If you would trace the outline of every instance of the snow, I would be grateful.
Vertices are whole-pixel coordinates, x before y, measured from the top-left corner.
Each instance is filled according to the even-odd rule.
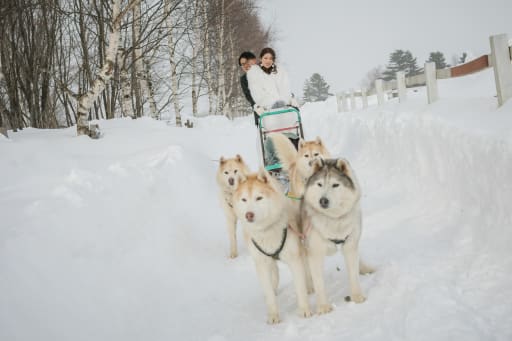
[[[273,327],[266,324],[264,297],[239,229],[239,258],[228,259],[228,239],[223,214],[218,203],[215,176],[219,157],[241,154],[254,171],[258,165],[255,129],[252,116],[231,121],[219,116],[195,119],[194,129],[176,128],[161,121],[120,119],[100,122],[104,137],[98,140],[75,136],[75,128],[56,130],[27,129],[0,139],[0,340],[342,340],[455,340],[512,340],[512,206],[512,101],[497,109],[492,70],[457,79],[439,81],[440,101],[428,106],[423,88],[409,92],[407,102],[400,104],[394,98],[383,106],[337,114],[335,99],[305,105],[302,109],[306,138],[321,136],[334,155],[348,157],[362,184],[364,229],[361,245],[362,259],[378,268],[376,273],[362,277],[362,286],[368,300],[362,304],[347,303],[342,299],[348,294],[347,277],[341,254],[327,259],[325,266],[327,292],[336,308],[332,313],[305,319],[295,316],[296,302],[288,268],[281,266],[279,301],[282,323]],[[309,298],[315,309],[314,294]]]

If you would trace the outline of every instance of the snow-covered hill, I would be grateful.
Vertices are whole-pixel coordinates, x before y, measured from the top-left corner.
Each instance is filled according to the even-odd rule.
[[[302,319],[295,315],[296,302],[289,272],[283,265],[279,294],[282,323],[274,327],[265,324],[265,304],[252,261],[240,237],[240,257],[228,260],[228,237],[218,202],[215,175],[218,157],[241,154],[255,171],[258,165],[256,130],[251,117],[229,121],[222,117],[198,118],[195,129],[179,129],[158,121],[121,119],[101,122],[104,137],[98,141],[76,136],[73,128],[58,131],[29,129],[0,138],[0,340],[343,340],[511,340],[512,332],[512,102],[497,110],[491,70],[468,77],[439,81],[441,101],[427,106],[424,91],[410,92],[407,103],[387,102],[385,106],[349,113],[337,113],[334,98],[322,103],[308,103],[302,108],[306,138],[322,137],[333,154],[350,159],[363,188],[364,231],[361,246],[364,259],[379,269],[375,274],[362,277],[362,287],[368,298],[364,304],[345,303],[343,297],[348,293],[347,279],[341,255],[329,258],[325,265],[328,295],[337,308],[331,314]]]

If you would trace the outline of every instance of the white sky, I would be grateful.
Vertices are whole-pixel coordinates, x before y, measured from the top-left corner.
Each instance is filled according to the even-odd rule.
[[[427,2],[414,0],[353,0],[349,1],[335,0],[296,1],[290,0],[260,0],[259,4],[264,23],[273,26],[277,33],[277,38],[274,46],[277,56],[277,63],[284,65],[290,76],[293,91],[301,97],[304,81],[316,72],[320,73],[331,87],[330,92],[336,92],[358,86],[368,71],[375,66],[387,64],[390,53],[396,49],[410,50],[418,61],[418,65],[422,66],[431,51],[443,51],[448,63],[452,63],[452,56],[463,51],[469,51],[476,57],[489,52],[489,36],[493,34],[506,33],[512,38],[512,0],[431,0]]]

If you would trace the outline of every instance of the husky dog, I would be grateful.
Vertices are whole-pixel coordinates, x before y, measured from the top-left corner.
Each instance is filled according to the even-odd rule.
[[[263,168],[257,173],[243,176],[238,187],[233,196],[233,203],[236,214],[244,229],[248,249],[255,263],[258,276],[264,292],[268,313],[267,322],[271,324],[280,322],[276,296],[279,279],[277,260],[281,260],[287,264],[292,272],[298,303],[299,315],[303,317],[311,316],[308,299],[303,257],[303,249],[298,235],[289,230],[289,222],[287,214],[287,200],[276,180]]]
[[[290,187],[288,193],[288,197],[292,199],[299,199],[303,197],[306,182],[313,172],[311,161],[317,158],[329,158],[330,154],[319,137],[312,141],[305,141],[300,138],[298,145],[298,150],[296,150],[291,141],[284,135],[279,133],[275,133],[270,135],[284,172],[285,170],[288,174],[290,182]]]
[[[343,159],[319,159],[312,162],[313,172],[306,185],[301,211],[303,223],[311,228],[306,240],[307,256],[317,297],[317,312],[321,314],[330,312],[332,307],[327,300],[325,291],[323,270],[325,256],[335,254],[337,246],[341,246],[344,256],[350,284],[350,296],[345,299],[360,303],[365,301],[359,282],[360,267],[358,246],[361,235],[361,225],[362,221],[360,204],[361,190],[354,173],[348,162]]]
[[[234,258],[238,256],[236,233],[236,227],[237,219],[233,207],[233,202],[232,197],[239,184],[240,176],[249,174],[249,170],[247,166],[240,155],[237,154],[235,158],[226,159],[223,157],[220,158],[220,162],[216,177],[216,179],[220,189],[219,195],[220,201],[225,213],[227,224],[228,233],[230,241],[230,258]]]

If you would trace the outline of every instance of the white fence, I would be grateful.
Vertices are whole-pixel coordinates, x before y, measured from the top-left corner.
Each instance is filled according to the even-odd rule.
[[[367,91],[367,89],[344,91],[337,94],[337,102],[338,112],[349,111],[349,98],[350,100],[350,110],[356,110],[355,97],[361,97],[362,101],[362,108],[366,109],[368,105],[367,95],[377,95],[377,99],[378,105],[383,104],[385,96],[391,92],[397,92],[400,103],[406,100],[406,87],[419,86],[425,85],[427,89],[427,99],[429,104],[434,102],[439,98],[437,84],[437,79],[443,79],[462,76],[481,71],[493,66],[494,71],[498,102],[499,106],[503,105],[508,99],[512,98],[512,46],[509,46],[509,42],[507,34],[494,35],[490,37],[490,54],[482,56],[467,63],[449,68],[436,70],[435,62],[425,63],[423,73],[406,78],[404,72],[397,72],[396,79],[388,81],[380,79],[376,80],[374,89]]]

